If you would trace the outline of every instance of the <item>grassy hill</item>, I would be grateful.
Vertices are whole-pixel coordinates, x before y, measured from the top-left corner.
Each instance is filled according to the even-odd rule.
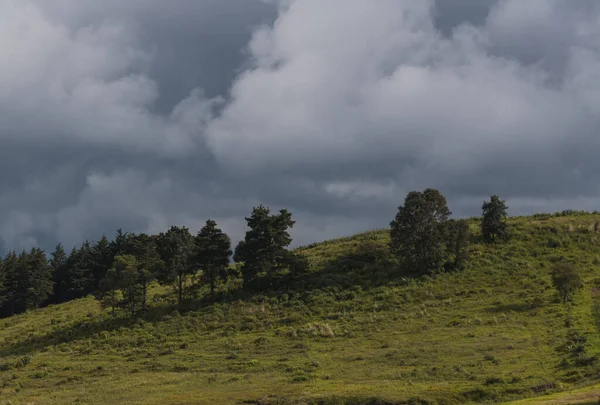
[[[123,316],[113,320],[91,297],[0,320],[0,404],[336,404],[450,404],[487,402],[525,404],[596,403],[600,396],[600,366],[593,355],[600,351],[600,314],[592,290],[596,277],[600,278],[600,214],[556,216],[542,215],[509,219],[513,239],[507,244],[492,246],[479,243],[476,219],[471,222],[474,234],[469,268],[462,272],[415,279],[395,275],[385,260],[373,260],[386,250],[387,231],[375,231],[300,248],[310,259],[312,273],[283,291],[247,296],[235,292],[236,284],[229,285],[216,302],[198,301],[192,310],[178,315],[169,292],[154,286],[151,310],[136,320]],[[571,306],[561,305],[548,275],[553,262],[563,258],[574,261],[583,272],[586,284]],[[570,337],[586,337],[585,352],[578,361],[565,349]]]

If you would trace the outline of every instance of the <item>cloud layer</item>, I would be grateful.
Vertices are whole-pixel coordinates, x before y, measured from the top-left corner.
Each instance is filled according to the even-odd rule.
[[[236,240],[243,235],[244,217],[255,204],[290,208],[298,221],[293,234],[299,244],[386,225],[408,191],[431,186],[441,188],[457,215],[477,214],[482,199],[494,192],[507,199],[513,213],[575,208],[596,209],[600,205],[597,155],[600,102],[600,5],[594,0],[553,0],[443,1],[382,0],[367,3],[361,0],[289,0],[272,5],[256,1],[200,2],[122,1],[59,0],[50,7],[40,0],[8,0],[0,3],[0,59],[7,62],[0,64],[0,178],[4,191],[0,197],[0,238],[6,248],[24,248],[38,243],[50,248],[58,239],[69,245],[120,228],[157,233],[172,224],[188,225],[195,230],[209,217],[217,220]]]

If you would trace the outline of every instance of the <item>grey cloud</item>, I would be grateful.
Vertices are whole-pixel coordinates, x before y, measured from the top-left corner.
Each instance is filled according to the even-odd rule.
[[[215,219],[236,240],[243,236],[244,218],[255,204],[291,209],[297,222],[293,232],[297,245],[387,225],[408,190],[432,186],[442,189],[456,215],[474,215],[489,192],[507,197],[512,213],[572,208],[593,208],[598,201],[600,165],[597,158],[600,84],[600,8],[594,0],[423,0],[342,1],[288,0],[277,5],[256,0],[163,1],[159,0],[55,0],[10,0],[0,3],[0,59],[10,62],[0,64],[0,183],[0,238],[5,249],[41,244],[47,248],[60,239],[67,245],[114,232],[117,227],[135,231],[158,232],[175,223],[197,230],[208,217]]]
[[[504,1],[493,8],[484,26],[462,25],[449,37],[441,36],[432,23],[432,4],[427,2],[382,1],[365,8],[362,2],[328,2],[326,8],[312,1],[294,2],[271,29],[256,33],[251,44],[257,64],[236,82],[232,90],[233,100],[218,119],[211,123],[208,130],[209,144],[224,165],[239,166],[240,170],[289,169],[304,170],[305,165],[343,165],[349,178],[361,176],[362,168],[369,162],[397,169],[397,182],[402,184],[409,155],[417,159],[416,169],[423,185],[428,177],[441,185],[475,181],[482,191],[496,186],[509,195],[522,193],[573,192],[570,171],[580,164],[563,158],[566,150],[576,153],[584,152],[598,121],[597,86],[589,77],[596,68],[597,50],[592,47],[597,29],[598,11],[587,2],[582,2],[568,12],[568,30],[578,33],[571,48],[561,56],[566,75],[559,84],[547,82],[554,65],[531,65],[520,56],[525,42],[509,37],[512,21],[525,27],[540,19],[535,11],[544,11],[543,16],[564,16],[565,2],[541,1],[528,2]],[[551,41],[556,34],[543,28],[561,24],[553,20],[541,26],[538,36]],[[312,18],[313,28],[309,31],[299,29],[317,9],[322,13],[319,19]],[[502,56],[496,53],[499,45],[506,49]]]

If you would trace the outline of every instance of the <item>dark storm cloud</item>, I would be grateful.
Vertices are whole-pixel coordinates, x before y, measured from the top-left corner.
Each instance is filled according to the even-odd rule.
[[[443,190],[457,215],[475,214],[488,193],[499,193],[508,200],[512,213],[572,208],[594,208],[598,204],[600,96],[600,7],[594,0],[378,0],[287,0],[279,3],[254,0],[103,0],[8,0],[0,3],[0,178],[0,239],[5,247],[18,248],[39,244],[49,247],[58,239],[68,245],[122,229],[158,233],[174,223],[197,229],[210,216],[237,240],[243,235],[244,217],[255,204],[290,208],[298,221],[293,234],[298,244],[387,225],[407,191],[432,186]]]

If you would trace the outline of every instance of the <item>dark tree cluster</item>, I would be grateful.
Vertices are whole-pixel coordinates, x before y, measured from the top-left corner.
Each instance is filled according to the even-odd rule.
[[[403,204],[398,209],[398,213],[390,225],[391,249],[399,258],[408,271],[419,274],[430,274],[445,270],[463,269],[468,259],[468,250],[470,239],[469,227],[467,221],[450,219],[451,212],[448,207],[445,197],[436,189],[427,189],[422,192],[418,191],[413,191],[408,194]]]
[[[45,253],[40,248],[34,248],[29,251],[23,251],[18,255],[14,252],[9,252],[5,258],[0,263],[0,314],[3,316],[10,316],[30,309],[34,309],[39,307],[46,303],[53,293],[52,269],[47,260]]]
[[[180,309],[187,296],[206,286],[213,296],[219,284],[237,274],[230,267],[230,259],[233,253],[229,236],[220,229],[215,221],[209,220],[196,235],[192,235],[188,228],[173,226],[165,232],[155,235],[128,233],[118,230],[113,240],[103,237],[95,243],[87,241],[73,248],[68,255],[60,243],[48,258],[43,250],[36,248],[18,255],[11,250],[4,259],[0,258],[0,316],[8,316],[46,305],[60,303],[84,297],[92,294],[115,315],[118,308],[133,314],[147,308],[148,287],[154,282],[173,288]],[[292,239],[287,231],[294,223],[289,212],[284,209],[276,215],[269,215],[269,208],[261,206],[254,209],[248,221],[249,230],[236,249],[235,260],[241,262],[242,275],[245,289],[252,291],[265,281],[270,285],[272,279],[284,273],[295,275],[307,269],[306,259],[286,250]]]
[[[471,235],[468,221],[451,219],[451,212],[448,207],[446,199],[438,190],[429,188],[423,191],[413,191],[409,192],[403,204],[399,207],[395,218],[390,224],[391,250],[401,261],[407,271],[418,274],[431,274],[441,271],[463,270],[468,262]],[[505,241],[509,238],[505,220],[507,216],[507,207],[505,202],[495,195],[488,201],[483,203],[481,225],[482,237],[487,242]]]
[[[251,216],[246,219],[249,229],[246,233],[244,240],[240,241],[235,250],[234,260],[242,265],[241,270],[245,289],[250,291],[259,289],[265,285],[260,282],[266,282],[268,287],[273,287],[273,281],[284,274],[295,276],[304,272],[308,269],[308,263],[304,257],[287,250],[292,240],[289,234],[288,229],[293,227],[295,222],[291,218],[291,213],[284,209],[277,214],[271,215],[269,209],[261,205],[253,209]]]

